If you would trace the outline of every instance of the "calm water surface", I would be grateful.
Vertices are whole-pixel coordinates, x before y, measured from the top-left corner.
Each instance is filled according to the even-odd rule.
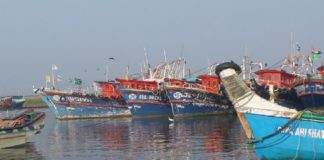
[[[228,115],[201,117],[176,119],[174,123],[170,123],[167,118],[141,118],[103,119],[81,120],[56,120],[48,109],[44,109],[47,115],[45,122],[45,127],[39,135],[36,135],[28,139],[28,143],[24,146],[0,150],[0,159],[58,159],[71,160],[90,159],[94,160],[125,159],[139,159],[143,160],[158,159],[200,159],[204,160],[215,159],[257,159],[254,150],[249,146],[244,144],[246,138],[237,116]]]

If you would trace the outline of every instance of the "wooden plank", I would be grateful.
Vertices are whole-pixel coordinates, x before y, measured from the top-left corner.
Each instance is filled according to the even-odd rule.
[[[246,134],[249,139],[253,139],[254,137],[252,132],[244,115],[244,113],[237,112],[238,117]]]

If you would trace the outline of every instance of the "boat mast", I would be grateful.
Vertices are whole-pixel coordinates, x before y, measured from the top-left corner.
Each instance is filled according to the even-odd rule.
[[[167,63],[167,57],[165,49],[164,50],[164,61],[166,66],[164,68],[163,74],[163,78],[166,78],[166,74],[167,70],[169,67]]]
[[[53,65],[52,63],[52,69],[51,67],[52,75],[52,82],[53,88],[55,88],[55,84],[54,71],[56,69],[56,65]]]
[[[144,48],[145,60],[146,66],[147,64],[148,69],[147,69],[149,73],[149,78],[152,79],[152,76],[151,67],[148,60],[148,55],[146,51],[146,48]]]

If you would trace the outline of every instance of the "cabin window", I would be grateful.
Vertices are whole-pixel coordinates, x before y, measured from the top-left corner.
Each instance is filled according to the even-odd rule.
[[[208,86],[209,88],[210,86],[210,82],[209,80],[207,84]]]
[[[216,87],[216,81],[213,81],[213,87]]]
[[[269,74],[267,77],[267,82],[271,82],[271,76]]]
[[[264,81],[264,78],[262,74],[259,78],[261,83],[265,82]]]
[[[279,81],[279,79],[278,75],[275,75],[274,77],[274,81],[277,82]]]
[[[135,88],[135,84],[131,84],[131,88],[135,89],[133,88]]]

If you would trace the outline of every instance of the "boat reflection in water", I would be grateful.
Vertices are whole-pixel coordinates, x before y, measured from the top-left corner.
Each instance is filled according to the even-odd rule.
[[[237,118],[232,115],[226,115],[190,118],[178,118],[171,122],[166,117],[156,118],[123,118],[101,119],[87,119],[63,121],[55,120],[54,114],[49,114],[46,120],[46,125],[50,127],[45,127],[43,132],[38,137],[34,139],[38,152],[42,154],[43,159],[69,159],[73,160],[88,159],[183,159],[187,158],[192,159],[218,159],[223,158],[234,159],[255,159],[255,154],[253,149],[243,144],[245,137],[244,133]]]
[[[22,160],[31,159],[33,160],[44,159],[44,158],[37,150],[34,143],[33,142],[29,142],[25,144],[20,146],[5,149],[1,149],[0,152],[0,159],[3,160]]]
[[[161,119],[133,119],[130,131],[130,144],[132,156],[141,159],[171,159],[175,157],[178,159],[208,159],[231,158],[246,159],[255,158],[254,152],[248,149],[246,145],[243,145],[244,135],[235,116],[231,115],[221,115],[219,116],[198,117],[192,118],[183,118],[177,119],[173,122],[171,122],[167,119],[159,118]]]

